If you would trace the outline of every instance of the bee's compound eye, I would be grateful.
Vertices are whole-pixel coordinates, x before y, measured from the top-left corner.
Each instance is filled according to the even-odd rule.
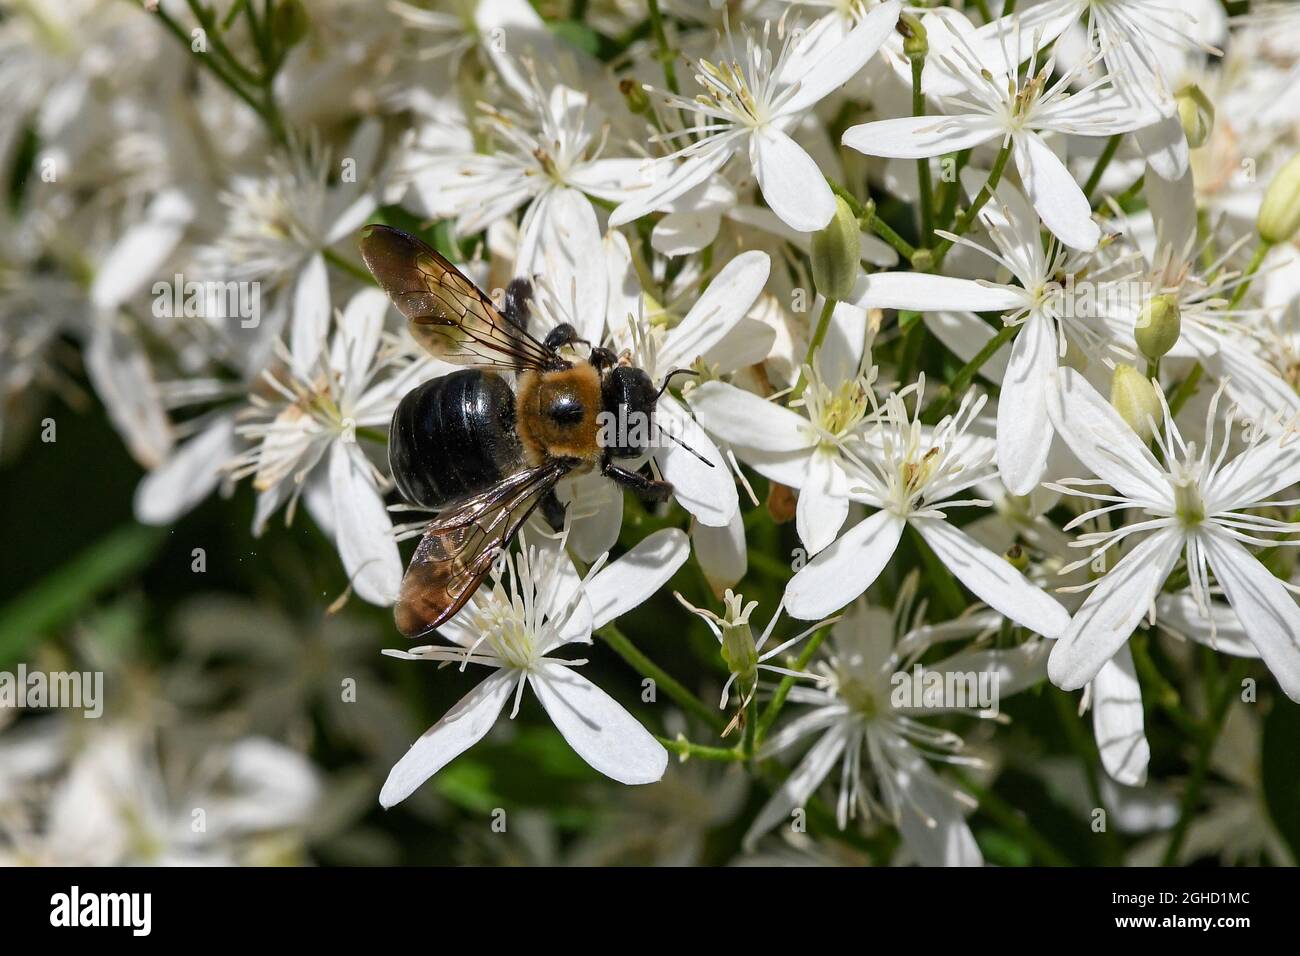
[[[557,394],[550,399],[546,412],[548,417],[556,424],[564,426],[571,426],[579,424],[583,420],[584,410],[581,401],[575,396],[571,394]]]

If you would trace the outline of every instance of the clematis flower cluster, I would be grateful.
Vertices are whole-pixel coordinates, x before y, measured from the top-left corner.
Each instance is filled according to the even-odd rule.
[[[979,865],[1002,851],[972,820],[1006,816],[1001,784],[1059,745],[1034,701],[1054,700],[1099,806],[1201,782],[1230,713],[1300,701],[1300,185],[1300,11],[1283,3],[1229,17],[1218,0],[1056,0],[1001,4],[899,2],[684,4],[653,0],[566,5],[509,0],[274,0],[267,4],[103,1],[0,3],[0,183],[14,183],[0,213],[0,439],[5,456],[35,455],[49,395],[90,393],[141,470],[133,505],[139,523],[176,528],[211,497],[249,501],[239,519],[268,544],[317,531],[326,554],[311,601],[322,615],[351,603],[387,609],[400,599],[410,544],[434,517],[402,498],[388,458],[389,425],[404,396],[457,367],[424,351],[357,254],[361,226],[384,222],[431,245],[539,342],[563,324],[576,331],[562,356],[579,364],[603,348],[654,383],[654,440],[618,465],[671,490],[648,498],[579,467],[525,520],[453,617],[406,648],[391,634],[376,669],[456,702],[417,739],[386,720],[391,769],[372,797],[398,818],[479,748],[515,745],[518,725],[540,726],[604,779],[611,804],[697,771],[710,826],[745,834],[739,855],[837,848],[878,864]],[[1160,852],[1182,861],[1195,799],[1160,818]],[[900,701],[898,689],[927,672],[938,696]],[[993,708],[954,693],[987,683],[999,692]],[[143,760],[136,739],[119,738],[116,761]],[[1220,852],[1208,827],[1192,826],[1200,854]],[[531,290],[522,309],[505,309],[506,288]],[[186,78],[187,92],[155,81],[161,70]],[[270,553],[241,557],[276,576]],[[1237,795],[1251,774],[1222,775]],[[494,368],[514,388],[522,369]]]

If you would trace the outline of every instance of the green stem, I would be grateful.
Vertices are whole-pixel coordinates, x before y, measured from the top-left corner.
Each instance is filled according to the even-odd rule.
[[[356,437],[380,444],[387,444],[388,440],[388,434],[383,430],[371,427],[366,427],[362,426],[356,428],[354,432]]]
[[[324,249],[322,254],[326,261],[344,271],[368,285],[378,285],[376,279],[366,268],[347,259],[332,249]]]
[[[656,735],[656,739],[669,751],[683,758],[698,758],[717,761],[740,761],[744,759],[744,755],[734,747],[725,748],[708,746],[694,743],[683,739],[672,739]]]
[[[1012,151],[1012,144],[1010,138],[1000,149],[986,182],[972,203],[959,217],[952,231],[957,236],[962,236],[971,226],[979,212],[989,200],[994,195]],[[953,244],[953,240],[946,238],[936,245],[934,252],[934,267],[936,272]]]
[[[1261,238],[1239,284],[1234,291],[1228,305],[1229,310],[1234,309],[1244,298],[1255,276],[1262,264],[1272,244]]]
[[[844,199],[859,222],[860,229],[869,229],[889,244],[902,256],[910,261],[915,254],[915,248],[875,215],[874,203],[863,204],[845,188],[832,180],[827,179],[827,183],[835,194]]]
[[[1162,866],[1175,865],[1197,807],[1208,772],[1211,758],[1235,690],[1244,672],[1244,662],[1239,659],[1233,662],[1226,679],[1210,704],[1210,711],[1199,736],[1198,746],[1187,786],[1182,795],[1179,818],[1172,832],[1162,860]]]
[[[725,722],[721,713],[716,709],[710,707],[640,651],[613,623],[602,626],[597,632],[605,642],[631,666],[645,677],[649,678],[685,711],[694,716],[719,733],[725,728]]]
[[[932,188],[928,158],[916,159],[920,199],[920,214],[921,246],[929,245],[934,227]],[[922,75],[925,63],[925,56],[913,57],[911,62],[912,74],[912,115],[917,117],[926,115],[925,99],[922,89]]]
[[[760,745],[783,708],[796,679],[791,676],[786,676],[781,679],[772,698],[764,709],[757,722],[755,737],[755,746]],[[811,635],[805,644],[792,669],[804,670],[824,640],[829,629],[822,628]]]
[[[991,357],[1017,334],[1021,324],[1003,326],[966,365],[961,368],[951,382],[941,387],[932,401],[922,413],[922,421],[927,424],[935,424],[941,419],[955,396],[965,391],[974,376]]]
[[[1037,830],[1020,811],[1005,802],[992,791],[977,784],[968,776],[957,770],[956,775],[962,786],[978,800],[980,810],[992,818],[1005,829],[1016,835],[1029,851],[1043,863],[1050,866],[1065,867],[1071,865],[1068,857],[1060,851]]]
[[[1094,166],[1084,187],[1084,193],[1091,205],[1093,195],[1101,180],[1104,173],[1117,151],[1122,140],[1123,134],[1118,132],[1110,137]]]
[[[742,737],[742,742],[739,750],[746,760],[752,760],[754,756],[756,747],[756,733],[759,719],[756,690],[750,693],[749,698],[745,706],[744,727]]]
[[[824,302],[823,308],[805,354],[803,365],[801,366],[799,376],[792,394],[792,398],[799,398],[803,393],[807,384],[805,369],[812,367],[817,352],[824,342],[837,301],[828,297]]]
[[[647,0],[651,24],[658,49],[658,59],[660,60],[668,88],[672,93],[680,95],[680,89],[677,80],[674,61],[676,55],[669,45],[658,0]]]
[[[1198,361],[1187,376],[1178,386],[1168,403],[1171,417],[1176,416],[1186,403],[1195,393],[1203,374],[1203,367]]]

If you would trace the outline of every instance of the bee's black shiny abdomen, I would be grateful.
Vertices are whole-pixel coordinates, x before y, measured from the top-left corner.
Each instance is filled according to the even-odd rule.
[[[522,452],[515,430],[515,396],[508,383],[497,374],[468,368],[427,382],[408,393],[400,402],[391,422],[389,445],[389,464],[399,490],[410,503],[434,510],[490,487],[519,468]]]

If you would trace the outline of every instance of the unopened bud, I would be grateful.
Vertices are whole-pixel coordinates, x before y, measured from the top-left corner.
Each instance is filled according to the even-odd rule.
[[[927,34],[919,19],[911,14],[903,13],[899,18],[897,29],[904,37],[903,50],[909,60],[922,59],[927,56],[929,51]]]
[[[795,519],[797,507],[797,496],[793,489],[785,485],[773,482],[770,486],[766,504],[769,515],[775,524],[784,524]]]
[[[1270,244],[1288,242],[1300,229],[1300,154],[1287,162],[1274,177],[1265,194],[1258,214],[1257,229],[1261,239]]]
[[[287,48],[297,43],[306,33],[308,26],[308,16],[302,0],[282,0],[274,9],[271,22],[272,33],[279,46]]]
[[[1004,559],[1008,561],[1015,569],[1023,573],[1029,567],[1029,557],[1023,548],[1019,543],[1014,543],[1008,548],[1004,554]]]
[[[1176,102],[1180,121],[1190,148],[1195,149],[1201,147],[1208,139],[1214,124],[1215,112],[1213,104],[1197,85],[1193,84],[1185,87],[1176,94]]]
[[[860,234],[857,220],[848,204],[842,197],[835,196],[835,214],[826,227],[813,234],[811,244],[811,257],[812,273],[816,289],[825,299],[843,300],[851,296],[860,268]]]
[[[725,615],[717,621],[722,633],[721,654],[729,671],[737,675],[743,687],[751,686],[757,677],[758,654],[749,621],[749,617],[757,602],[744,603],[742,596],[729,590],[724,594]]]
[[[1177,296],[1165,293],[1151,297],[1141,311],[1135,324],[1134,334],[1136,342],[1143,355],[1153,362],[1163,357],[1178,340],[1181,332],[1181,317]]]
[[[1110,403],[1145,443],[1151,439],[1153,432],[1153,424],[1158,424],[1164,415],[1152,382],[1130,365],[1119,364],[1115,369],[1111,380]]]
[[[651,103],[642,84],[630,78],[625,78],[619,82],[619,89],[625,100],[630,111],[635,114],[643,115],[649,112]]]

